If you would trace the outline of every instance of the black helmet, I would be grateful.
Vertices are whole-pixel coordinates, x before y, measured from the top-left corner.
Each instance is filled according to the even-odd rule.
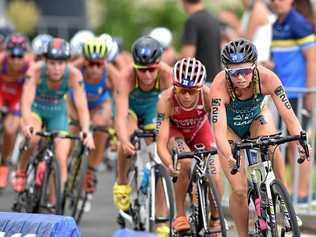
[[[49,42],[47,46],[47,51],[45,55],[47,59],[64,60],[66,60],[70,58],[70,46],[68,42],[60,38],[55,38]]]
[[[254,44],[248,40],[244,39],[239,39],[230,42],[226,44],[222,50],[221,55],[221,59],[222,63],[226,66],[230,64],[252,63],[255,63],[257,60],[257,52],[256,48]]]
[[[163,50],[161,45],[158,41],[153,38],[149,36],[143,36],[135,41],[132,47],[132,52],[134,63],[135,65],[144,66],[159,63]]]

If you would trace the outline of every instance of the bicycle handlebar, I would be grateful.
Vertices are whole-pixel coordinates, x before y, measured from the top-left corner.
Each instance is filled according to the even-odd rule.
[[[156,130],[147,130],[137,129],[139,130],[135,130],[130,137],[130,140],[131,142],[134,146],[139,143],[141,137],[142,138],[153,138],[155,142],[156,134]]]
[[[255,138],[248,139],[244,139],[239,143],[234,142],[230,141],[231,145],[232,153],[236,161],[236,163],[235,167],[231,170],[231,174],[233,175],[237,173],[240,167],[240,150],[247,149],[257,148],[262,149],[262,148],[271,146],[278,145],[289,142],[298,140],[300,144],[303,148],[306,155],[306,159],[310,158],[309,157],[309,148],[307,142],[307,136],[305,131],[301,131],[299,135],[287,136],[283,136],[279,133],[271,135],[265,136],[259,136]],[[300,165],[302,163],[306,160],[305,159],[300,157],[297,161]]]
[[[196,157],[197,157],[201,158],[202,156],[215,155],[217,154],[217,149],[205,150],[205,149],[204,145],[198,144],[195,145],[196,150],[192,152],[182,152],[178,153],[174,148],[172,151],[172,157],[173,165],[174,169],[177,169],[177,164],[178,160],[189,158],[189,159],[193,159]],[[177,181],[177,177],[172,177],[172,181],[175,183]]]

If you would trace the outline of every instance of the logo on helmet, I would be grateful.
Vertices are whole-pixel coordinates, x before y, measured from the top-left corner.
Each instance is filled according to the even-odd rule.
[[[243,61],[245,56],[245,54],[243,53],[236,53],[234,54],[230,54],[231,59],[234,63],[238,63]]]

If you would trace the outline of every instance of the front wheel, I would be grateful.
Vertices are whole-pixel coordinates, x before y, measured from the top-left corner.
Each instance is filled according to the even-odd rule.
[[[149,216],[147,217],[149,224],[149,232],[155,232],[155,226],[159,223],[168,223],[170,231],[170,235],[171,237],[172,221],[175,213],[175,209],[174,198],[171,179],[167,172],[166,168],[162,164],[157,164],[153,167],[152,171],[154,171],[154,177],[152,177],[153,173],[151,171],[151,180],[154,180],[154,184],[151,181],[149,189],[150,191],[147,206]],[[165,209],[166,213],[162,216],[158,216],[157,213],[158,208],[161,209]],[[157,199],[159,195],[162,200]],[[155,190],[155,193],[154,193],[150,190]],[[161,204],[157,207],[157,203]],[[150,186],[154,185],[154,188]]]
[[[282,237],[287,236],[300,237],[300,232],[297,221],[297,217],[288,193],[284,185],[278,180],[274,180],[271,185],[271,189],[273,205],[275,213],[276,224],[272,229],[272,236],[275,237],[281,236]]]

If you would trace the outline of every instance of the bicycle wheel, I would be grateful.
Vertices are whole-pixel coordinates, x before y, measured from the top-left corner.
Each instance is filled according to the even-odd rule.
[[[60,167],[59,163],[57,159],[53,158],[49,163],[45,161],[46,165],[46,168],[44,177],[43,182],[41,188],[41,192],[39,206],[38,208],[39,212],[59,214],[62,214],[61,201],[61,192]],[[50,198],[53,194],[55,197],[54,204],[50,203],[49,196]]]
[[[162,164],[157,164],[152,168],[154,172],[151,172],[151,176],[153,175],[155,176],[149,180],[155,180],[155,183],[153,184],[150,181],[149,189],[148,187],[149,192],[147,204],[148,215],[146,219],[147,219],[148,223],[148,229],[150,232],[154,232],[157,223],[168,223],[170,231],[169,236],[172,236],[172,221],[175,214],[175,208],[173,191],[172,184],[170,177],[167,172],[166,168]],[[157,189],[158,181],[162,185],[162,189],[160,193],[163,193],[164,199],[159,201],[164,203],[167,205],[164,208],[167,212],[165,216],[157,216],[156,212],[157,194],[158,194]],[[151,185],[154,185],[154,189],[151,189]],[[153,194],[151,190],[156,190]]]
[[[35,172],[37,164],[36,157],[34,157],[29,163],[27,169],[27,175],[25,191],[20,193],[17,193],[16,196],[15,200],[12,206],[12,211],[19,212],[24,212],[31,213],[36,212],[36,206],[38,205],[39,195],[39,190],[35,183]]]
[[[215,209],[216,211],[217,209],[220,225],[219,227],[210,229],[210,232],[213,233],[221,233],[222,235],[222,237],[226,237],[227,236],[226,229],[226,224],[222,207],[218,192],[214,183],[211,175],[209,173],[208,177],[208,181],[209,193],[210,196],[209,201],[209,210],[211,211]]]
[[[77,224],[79,223],[82,215],[81,211],[84,207],[81,201],[81,205],[78,204],[84,196],[83,189],[84,178],[87,170],[88,163],[87,156],[84,154],[72,158],[68,168],[68,178],[65,187],[63,198],[63,215],[69,215],[75,218]]]
[[[276,222],[276,226],[272,230],[272,237],[282,236],[281,237],[287,236],[300,237],[300,231],[298,226],[296,214],[292,204],[290,200],[289,194],[284,186],[279,180],[276,179],[272,182],[271,187],[272,198],[275,214]]]

